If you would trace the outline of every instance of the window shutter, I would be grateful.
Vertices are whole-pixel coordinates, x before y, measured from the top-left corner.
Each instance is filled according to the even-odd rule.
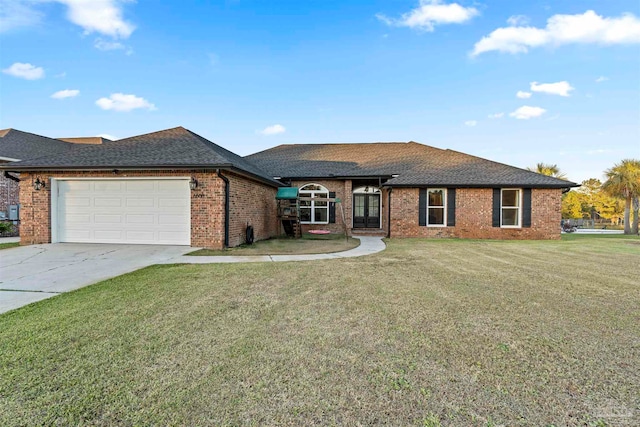
[[[500,227],[500,220],[501,214],[500,216],[501,202],[501,188],[493,188],[493,212],[492,223],[493,227]]]
[[[329,223],[334,223],[336,222],[335,213],[335,202],[329,202]],[[337,193],[333,192],[329,192],[329,198],[335,198]]]
[[[451,226],[451,227],[455,226],[455,222],[456,192],[456,188],[448,188],[447,191],[447,226]]]
[[[531,200],[532,190],[529,188],[525,188],[523,191],[523,203],[522,207],[523,211],[522,215],[523,221],[522,227],[526,228],[531,228]]]
[[[427,191],[425,188],[421,188],[420,190],[419,188],[419,226],[426,226],[426,220],[427,214],[426,209],[427,199]]]

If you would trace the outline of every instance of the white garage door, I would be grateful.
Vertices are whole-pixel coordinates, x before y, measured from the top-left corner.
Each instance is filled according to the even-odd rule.
[[[54,220],[57,224],[57,241],[61,242],[190,245],[190,192],[188,179],[107,179],[103,180],[58,180],[57,216]]]

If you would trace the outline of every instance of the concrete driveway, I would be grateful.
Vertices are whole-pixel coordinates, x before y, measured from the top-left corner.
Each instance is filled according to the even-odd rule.
[[[190,252],[196,249],[186,246],[83,244],[58,243],[18,247],[0,251],[0,313],[5,312],[44,299],[151,265],[162,263]]]

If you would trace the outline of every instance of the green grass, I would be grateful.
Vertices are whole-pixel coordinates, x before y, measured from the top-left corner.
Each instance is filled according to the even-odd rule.
[[[20,243],[18,242],[9,242],[7,243],[0,243],[0,250],[5,249],[7,249],[15,247],[20,246]]]
[[[393,239],[386,251],[368,257],[300,263],[233,264],[154,266],[0,315],[0,425],[294,425],[559,426],[638,425],[640,402],[640,247],[633,238],[570,237],[560,241],[540,242]]]
[[[242,245],[238,247],[221,250],[213,250],[203,249],[187,254],[195,256],[245,256],[268,255],[309,254],[329,253],[345,251],[359,246],[359,239],[347,238],[343,235],[336,234],[326,235],[317,235],[305,234],[299,239],[285,237],[269,239],[256,242],[251,245]]]

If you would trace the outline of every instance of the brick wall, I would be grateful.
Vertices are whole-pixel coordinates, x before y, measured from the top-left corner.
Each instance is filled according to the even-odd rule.
[[[559,189],[532,189],[532,198],[531,227],[519,229],[492,227],[492,208],[493,192],[491,188],[456,188],[456,225],[452,227],[433,227],[419,226],[419,215],[418,208],[419,188],[397,188],[392,191],[391,214],[391,237],[447,237],[489,239],[560,239],[561,199],[562,191]]]
[[[336,192],[335,197],[340,199],[347,227],[347,231],[349,234],[352,227],[352,180],[314,180],[312,181],[293,181],[291,185],[299,188],[307,184],[318,184],[324,186],[330,192]],[[329,230],[333,233],[344,233],[344,227],[340,207],[336,204],[335,214],[336,222],[331,224],[303,224],[302,229],[306,234],[309,230],[320,229],[325,229]]]
[[[277,205],[276,200],[277,188],[258,183],[238,175],[222,172],[230,180],[230,210],[229,243],[231,247],[246,243],[246,225],[252,225],[254,229],[254,237],[256,241],[270,238],[279,235],[279,224],[277,216]]]
[[[19,192],[21,205],[21,245],[47,243],[51,242],[51,193],[51,178],[72,177],[84,178],[93,177],[120,178],[147,177],[194,177],[198,182],[198,186],[191,194],[191,246],[221,250],[224,245],[224,182],[212,171],[194,170],[190,171],[175,170],[173,171],[121,171],[116,175],[109,171],[100,172],[96,171],[83,172],[79,171],[55,172],[22,173]],[[254,211],[242,209],[245,202],[237,201],[234,208],[234,197],[244,200],[259,194],[259,206],[275,215],[275,190],[247,179],[230,174],[225,174],[231,179],[231,201],[232,209],[230,221],[230,245],[234,246],[243,242],[233,238],[238,235],[239,225],[249,220],[257,222],[256,238],[261,239],[274,235],[274,223],[263,221],[267,214],[261,219],[256,216]],[[33,189],[33,183],[37,177],[46,179],[46,187],[38,192]],[[273,200],[272,209],[267,206],[267,194]],[[234,193],[234,187],[238,187],[238,191]],[[249,195],[243,199],[243,194]]]

